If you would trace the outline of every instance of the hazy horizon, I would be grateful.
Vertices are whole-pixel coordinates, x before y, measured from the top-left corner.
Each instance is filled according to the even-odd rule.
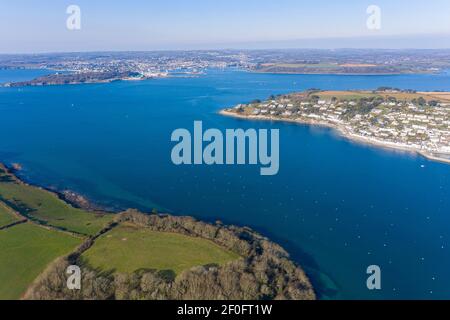
[[[137,51],[247,49],[303,49],[307,48],[324,49],[352,48],[357,49],[450,49],[450,1],[438,0],[428,3],[418,0],[378,1],[352,0],[343,3],[327,0],[317,0],[312,4],[307,1],[282,0],[278,1],[260,0],[248,0],[244,2],[236,0],[221,1],[193,0],[189,1],[173,0],[164,2],[156,0],[150,1],[136,0],[126,3],[113,3],[103,0],[96,1],[78,0],[73,1],[61,0],[56,4],[50,0],[44,0],[32,7],[24,0],[0,3],[0,54],[66,52]],[[66,22],[70,15],[66,10],[71,4],[80,7],[80,29],[68,30]],[[367,8],[375,4],[380,10],[380,26],[377,30],[368,28],[367,21],[371,15]]]
[[[363,38],[334,38],[312,39],[303,39],[287,41],[245,43],[234,45],[203,45],[188,47],[181,47],[171,46],[158,48],[144,49],[127,49],[123,48],[117,49],[97,49],[71,50],[33,51],[25,52],[0,52],[0,55],[22,55],[45,54],[83,53],[110,52],[139,52],[190,51],[224,51],[228,50],[243,51],[272,50],[276,51],[301,50],[321,50],[325,51],[354,50],[371,50],[375,51],[390,50],[394,51],[415,50],[443,50],[441,51],[450,50],[450,35],[444,37],[428,38],[428,40],[433,42],[437,39],[441,39],[448,40],[448,45],[444,46],[412,47],[408,45],[408,38],[399,38],[377,39],[380,41],[389,42],[387,40],[406,44],[403,46],[382,46],[384,45],[369,47],[371,46],[358,45],[352,46],[351,43],[356,41],[363,45],[369,41],[373,43],[373,39]],[[329,44],[346,41],[347,46],[335,47]],[[322,41],[329,45],[319,45]],[[300,45],[303,41],[304,45]]]

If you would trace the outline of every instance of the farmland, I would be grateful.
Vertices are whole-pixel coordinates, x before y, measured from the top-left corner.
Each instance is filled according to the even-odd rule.
[[[94,246],[84,253],[83,257],[91,266],[105,270],[112,270],[124,273],[131,273],[140,269],[172,270],[177,274],[192,267],[210,264],[222,265],[229,261],[237,259],[239,256],[222,248],[210,241],[204,239],[191,237],[175,233],[159,232],[149,230],[137,227],[131,224],[125,224],[116,228],[99,238],[94,245]]]
[[[403,100],[410,101],[414,99],[424,98],[427,101],[437,100],[445,102],[450,102],[450,94],[447,92],[408,92],[396,91],[392,92],[386,91],[387,92],[375,91],[377,92],[369,91],[320,91],[314,94],[318,96],[322,99],[329,99],[335,97],[342,100],[354,100],[379,97],[384,99],[388,99],[389,97],[394,98],[398,100]]]
[[[73,207],[53,193],[44,189],[26,184],[0,164],[0,201],[2,205],[0,215],[4,227],[0,232],[0,300],[9,299],[227,299],[315,299],[314,292],[305,274],[290,261],[286,252],[281,248],[247,228],[219,224],[213,225],[198,221],[191,217],[179,217],[161,214],[146,215],[132,209],[115,214],[98,213]],[[71,264],[82,268],[82,285],[80,290],[67,290],[67,268]],[[22,219],[19,224],[10,224],[13,218]]]
[[[79,245],[83,240],[68,234],[48,229],[29,223],[24,223],[0,231],[0,300],[7,299],[18,299],[28,286],[47,266],[50,263],[58,257],[69,253]]]
[[[1,202],[0,203],[0,228],[6,226],[15,222],[18,221],[18,218],[14,216],[14,215],[11,210],[11,209],[6,206]]]
[[[26,184],[0,165],[0,227],[5,227],[0,233],[0,299],[18,299],[38,275],[42,273],[49,264],[57,258],[71,253],[90,236],[95,235],[112,221],[115,215],[87,211],[73,207],[61,199],[55,194],[44,189]],[[222,265],[240,256],[220,247],[209,240],[174,233],[156,232],[127,223],[111,229],[96,240],[92,247],[82,256],[83,260],[98,268],[126,273],[131,273],[139,269],[169,270],[175,274],[192,267],[209,264]],[[6,227],[20,219],[29,220],[22,224]]]
[[[75,208],[59,199],[57,195],[46,190],[25,184],[3,170],[0,173],[0,200],[24,216],[39,223],[56,227],[61,229],[87,235],[93,235],[103,228],[112,218],[112,215],[106,214],[95,213]]]

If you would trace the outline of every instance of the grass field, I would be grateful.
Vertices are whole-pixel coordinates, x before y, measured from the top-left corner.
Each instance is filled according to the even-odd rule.
[[[85,240],[84,236],[77,236],[52,228],[54,227],[87,235],[94,235],[115,217],[111,214],[101,215],[75,208],[58,198],[56,194],[40,188],[24,184],[0,165],[0,226],[5,226],[18,219],[13,213],[15,211],[31,219],[32,221],[10,227],[0,231],[0,299],[18,299],[52,261],[71,252]],[[130,273],[140,269],[171,270],[177,274],[194,266],[213,264],[221,265],[231,260],[238,259],[238,255],[224,249],[208,240],[185,236],[180,234],[156,232],[129,224],[122,224],[98,238],[90,249],[83,254],[82,258],[92,266],[107,271],[113,270],[125,273]]]
[[[105,270],[113,270],[124,273],[130,273],[139,269],[173,270],[177,275],[182,271],[191,267],[209,264],[216,264],[221,265],[229,261],[239,258],[239,256],[233,253],[223,249],[212,242],[204,239],[190,237],[173,233],[168,233],[156,232],[143,228],[139,228],[129,224],[118,226],[98,239],[92,248],[85,252],[82,257],[93,267]]]
[[[423,94],[427,96],[431,99],[442,100],[440,101],[450,102],[450,92],[418,92],[419,94]]]
[[[364,98],[377,96],[386,98],[389,97],[394,97],[399,100],[405,100],[409,101],[423,97],[426,101],[435,100],[439,100],[445,102],[450,102],[450,93],[446,92],[419,92],[415,93],[401,92],[385,93],[380,92],[374,93],[370,91],[321,91],[323,92],[313,93],[318,96],[322,99],[328,99],[332,97],[336,97],[342,100],[347,100]]]
[[[23,184],[12,178],[0,170],[0,199],[17,211],[24,215],[29,216],[53,226],[88,235],[93,235],[103,228],[113,217],[113,215],[100,215],[74,208],[58,198],[55,194],[39,188]]]
[[[14,215],[8,207],[1,202],[0,203],[0,227],[6,226],[19,220],[18,219],[15,215],[14,217]]]
[[[315,64],[295,63],[276,63],[274,64],[264,64],[261,66],[268,67],[272,67],[291,68],[337,68],[340,66],[339,65],[331,63],[321,63]]]
[[[25,223],[8,228],[0,231],[0,299],[18,299],[24,292],[34,279],[45,269],[47,265],[58,257],[69,253],[81,243],[82,239],[76,238],[68,234],[51,230],[29,223]]]

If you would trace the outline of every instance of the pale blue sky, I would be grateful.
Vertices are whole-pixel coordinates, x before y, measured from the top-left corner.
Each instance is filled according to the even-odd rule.
[[[0,5],[0,53],[27,52],[120,50],[189,49],[216,48],[311,47],[417,47],[450,47],[450,0],[370,0],[347,0],[343,1],[325,0],[148,0],[107,1],[103,0],[1,0]],[[69,32],[66,27],[66,7],[71,4],[79,5],[82,13],[82,30]],[[366,10],[370,4],[377,4],[382,10],[382,29],[378,31],[368,30],[366,26],[367,15]]]

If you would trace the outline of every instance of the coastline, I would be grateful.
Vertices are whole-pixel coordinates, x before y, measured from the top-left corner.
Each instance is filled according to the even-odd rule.
[[[40,83],[32,84],[27,82],[26,84],[8,83],[4,83],[0,85],[0,87],[9,88],[13,88],[36,87],[58,86],[67,85],[74,85],[72,86],[87,84],[85,85],[94,84],[107,84],[120,81],[142,81],[155,79],[155,77],[151,77],[153,78],[134,79],[122,78],[112,79],[100,80],[96,80],[81,82],[56,83]]]
[[[422,70],[418,71],[416,70],[412,70],[393,72],[333,72],[323,72],[319,71],[313,72],[308,72],[302,71],[298,72],[294,71],[273,71],[267,70],[249,69],[250,72],[263,74],[286,75],[327,75],[360,76],[386,76],[405,75],[409,75],[418,74],[427,75],[438,74],[442,72],[442,70]]]
[[[275,121],[295,123],[302,125],[326,127],[334,130],[342,137],[352,142],[363,144],[379,148],[404,151],[417,154],[429,160],[443,163],[450,164],[450,154],[448,159],[431,154],[411,147],[399,146],[394,144],[373,139],[369,139],[349,132],[343,126],[335,125],[326,122],[313,120],[308,121],[296,119],[283,119],[275,117],[258,115],[241,115],[234,112],[230,112],[229,109],[224,109],[219,111],[220,115],[237,118],[248,120],[263,121]]]
[[[69,263],[75,257],[79,257],[94,244],[96,239],[108,232],[121,223],[131,222],[140,227],[150,228],[155,231],[174,233],[209,240],[221,247],[233,251],[238,251],[239,256],[244,258],[245,269],[252,268],[254,262],[264,258],[274,261],[275,265],[279,264],[277,271],[289,280],[286,285],[293,285],[296,292],[295,297],[308,300],[315,300],[318,294],[311,279],[300,262],[292,260],[288,252],[284,250],[282,246],[256,231],[246,226],[224,224],[218,220],[214,223],[203,221],[191,216],[176,215],[161,213],[144,213],[134,209],[121,210],[116,212],[106,211],[92,203],[84,196],[71,191],[68,197],[66,191],[57,191],[24,181],[16,174],[19,170],[14,167],[6,165],[0,162],[0,168],[10,175],[20,184],[43,190],[53,195],[63,202],[75,208],[81,208],[93,214],[115,214],[114,219],[95,234],[90,236],[83,235],[85,241],[69,254],[58,258],[47,266],[45,270],[30,285],[26,293],[29,295],[32,288],[43,283],[38,282],[44,279],[55,267],[55,263],[60,262]],[[46,229],[70,234],[76,238],[82,235],[69,230],[61,229],[53,225],[38,223],[18,212],[14,212],[20,220],[5,227],[9,228],[19,224],[30,222]],[[217,266],[203,266],[204,270],[215,272],[219,270]],[[234,268],[231,263],[221,268],[225,270]],[[65,299],[65,296],[51,296],[50,298]],[[0,205],[7,205],[0,198]],[[197,269],[193,268],[192,274],[196,274]],[[245,233],[245,239],[241,239],[241,235]],[[86,271],[95,272],[87,267]],[[231,240],[223,236],[228,234]],[[261,254],[260,248],[264,249]]]
[[[13,166],[8,165],[0,161],[0,169],[3,168],[9,173],[15,177],[21,184],[40,189],[48,192],[55,195],[59,199],[69,205],[73,207],[78,209],[82,209],[94,213],[99,213],[116,214],[124,210],[109,208],[105,206],[100,205],[96,203],[82,195],[71,190],[59,190],[34,183],[28,181],[19,175],[22,168],[18,169]]]
[[[323,72],[283,72],[261,71],[250,70],[250,72],[262,74],[283,75],[313,75],[336,76],[392,76],[407,75],[422,74],[426,75],[431,74],[439,74],[439,72],[427,72],[419,73],[421,72],[401,73],[402,72],[396,73],[343,73],[335,72],[337,73]]]

